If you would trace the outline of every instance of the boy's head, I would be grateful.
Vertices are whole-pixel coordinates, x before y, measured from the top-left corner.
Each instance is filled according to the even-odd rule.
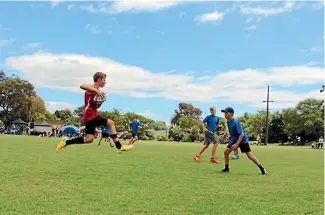
[[[228,120],[232,119],[234,114],[234,109],[230,107],[228,107],[223,110],[220,111],[223,112],[225,114],[225,118]]]
[[[100,86],[98,87],[104,87],[106,83],[106,74],[101,72],[96,72],[93,77],[94,83],[96,83]]]
[[[131,121],[136,122],[138,120],[135,118]]]
[[[216,113],[216,108],[215,107],[211,107],[210,109],[210,113],[213,115],[217,114]]]

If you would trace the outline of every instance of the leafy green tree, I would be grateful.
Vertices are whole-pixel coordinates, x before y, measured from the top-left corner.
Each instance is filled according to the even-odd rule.
[[[289,108],[283,110],[284,131],[293,141],[296,136],[300,136],[304,140],[312,141],[324,135],[324,107],[322,104],[323,100],[311,99],[307,99],[299,102],[295,108]]]
[[[263,130],[265,129],[266,115],[266,111],[262,110],[261,110],[254,114],[250,115],[246,114],[245,119],[243,122],[243,125],[248,134],[257,138],[264,139],[264,134]],[[269,114],[270,118],[272,117],[272,114]]]
[[[20,117],[27,121],[31,120],[33,118],[41,116],[45,114],[45,109],[44,102],[37,96],[33,85],[28,81],[22,79],[18,77],[8,77],[2,72],[0,72],[0,103],[1,115],[3,122],[7,125],[9,125],[11,121],[19,117]]]
[[[279,142],[283,143],[287,141],[288,139],[288,138],[284,131],[284,123],[282,114],[279,112],[275,112],[277,113],[274,113],[272,118],[270,122],[269,129],[269,142],[273,143],[277,143]]]
[[[175,110],[175,113],[171,120],[171,124],[175,125],[179,125],[180,119],[184,117],[192,118],[196,119],[200,119],[201,115],[202,115],[202,111],[198,108],[195,107],[191,104],[183,103],[179,103],[179,105],[178,110]]]
[[[153,122],[151,126],[152,126],[154,130],[158,131],[162,130],[166,130],[167,128],[167,126],[165,122],[161,121],[157,121]]]

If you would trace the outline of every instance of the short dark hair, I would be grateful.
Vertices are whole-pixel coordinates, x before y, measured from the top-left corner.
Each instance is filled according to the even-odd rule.
[[[99,80],[97,79],[105,79],[106,78],[106,74],[102,72],[96,72],[93,77],[93,81],[96,82]]]

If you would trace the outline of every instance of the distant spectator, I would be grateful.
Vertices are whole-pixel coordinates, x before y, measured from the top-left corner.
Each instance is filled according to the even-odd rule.
[[[322,150],[324,142],[324,138],[321,136],[319,139],[318,149],[319,148],[321,148]]]

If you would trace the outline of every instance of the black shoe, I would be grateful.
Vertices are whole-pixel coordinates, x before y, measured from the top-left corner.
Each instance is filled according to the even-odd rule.
[[[264,176],[268,176],[268,174],[266,170],[267,169],[263,169],[262,174]]]
[[[229,173],[229,169],[224,169],[219,172],[221,173]]]

